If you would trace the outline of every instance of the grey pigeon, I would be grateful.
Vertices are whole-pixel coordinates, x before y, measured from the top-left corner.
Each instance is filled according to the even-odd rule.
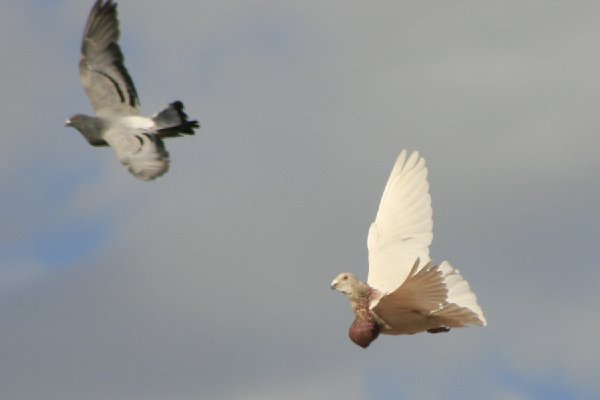
[[[395,163],[383,194],[376,217],[370,228],[368,238],[369,272],[366,284],[350,273],[339,274],[331,284],[332,288],[345,294],[349,300],[356,317],[349,330],[350,339],[364,349],[381,334],[397,335],[424,332],[435,333],[446,332],[453,328],[471,325],[485,326],[487,322],[474,294],[465,279],[447,261],[436,266],[429,258],[429,249],[432,239],[432,213],[425,161],[416,151],[407,158],[407,153],[403,150]]]
[[[81,59],[79,64],[80,80],[93,106],[96,116],[77,114],[68,119],[65,125],[76,128],[92,146],[111,146],[121,163],[136,177],[143,180],[151,180],[164,174],[169,169],[169,154],[165,148],[162,138],[194,135],[194,129],[200,127],[197,120],[190,121],[185,113],[183,105],[179,100],[169,104],[167,108],[150,117],[140,116],[140,104],[134,84],[123,63],[124,59],[118,43],[120,31],[117,16],[117,5],[111,0],[97,0],[90,12],[84,31],[81,48]]]

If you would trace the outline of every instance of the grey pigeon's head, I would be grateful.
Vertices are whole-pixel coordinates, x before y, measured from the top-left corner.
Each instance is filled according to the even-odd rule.
[[[356,276],[351,273],[341,273],[333,280],[331,284],[331,288],[348,295],[352,294],[355,289],[362,283]]]
[[[76,114],[65,121],[65,126],[77,129],[86,139],[89,143],[95,146],[102,146],[107,144],[102,137],[102,123],[100,119],[82,114]]]
[[[93,129],[95,124],[91,121],[95,118],[86,115],[80,114],[76,114],[70,118],[65,121],[65,126],[69,127],[73,127],[82,132],[89,129]]]

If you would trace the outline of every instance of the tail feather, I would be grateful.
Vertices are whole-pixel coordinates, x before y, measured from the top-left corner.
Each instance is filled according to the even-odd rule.
[[[440,264],[439,269],[443,275],[444,282],[448,291],[447,298],[447,302],[455,305],[463,309],[465,313],[463,322],[470,324],[485,326],[487,322],[484,316],[481,308],[478,304],[476,296],[472,291],[468,283],[460,274],[458,270],[453,268],[447,261]],[[445,311],[437,312],[436,314],[447,317],[452,314],[459,311],[451,307],[445,306]]]
[[[180,101],[175,101],[166,108],[153,116],[153,120],[157,127],[157,133],[160,138],[171,137],[177,137],[185,135],[193,135],[196,128],[201,128],[197,120],[188,121],[188,117],[184,110],[184,104]]]
[[[482,320],[478,314],[469,308],[461,307],[453,303],[445,306],[441,309],[432,313],[431,317],[435,317],[435,320],[444,326],[453,328],[462,327],[469,325],[474,325],[485,326],[486,324],[485,319]]]

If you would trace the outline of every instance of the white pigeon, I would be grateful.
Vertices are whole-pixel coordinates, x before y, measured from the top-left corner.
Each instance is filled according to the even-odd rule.
[[[349,336],[354,343],[365,348],[381,333],[390,335],[411,334],[427,331],[431,333],[446,332],[453,328],[469,325],[485,326],[487,322],[474,294],[465,279],[446,260],[437,266],[429,260],[429,249],[432,239],[432,212],[425,160],[415,151],[407,158],[407,153],[404,149],[397,159],[385,188],[375,220],[370,227],[368,236],[369,268],[367,283],[362,282],[351,273],[341,273],[331,282],[331,287],[345,294],[350,301],[356,318],[350,327]]]
[[[120,33],[116,6],[112,1],[97,0],[91,10],[84,30],[79,67],[81,83],[93,106],[96,116],[77,114],[66,121],[65,125],[78,129],[92,146],[110,146],[115,152],[118,158],[135,177],[144,180],[151,180],[164,174],[169,169],[169,155],[161,138],[194,134],[194,129],[199,127],[198,121],[189,121],[181,101],[175,101],[162,111],[150,117],[140,116],[140,104],[134,84],[123,63],[124,59],[118,43]]]

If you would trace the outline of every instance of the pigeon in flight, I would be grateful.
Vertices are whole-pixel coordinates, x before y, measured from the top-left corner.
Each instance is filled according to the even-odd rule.
[[[340,273],[331,284],[331,288],[344,293],[351,303],[356,318],[349,328],[350,339],[356,344],[365,348],[382,333],[391,335],[412,334],[426,331],[430,333],[446,332],[453,328],[469,325],[485,326],[487,322],[467,281],[446,260],[437,266],[429,258],[429,249],[432,239],[432,212],[425,160],[415,151],[408,157],[404,149],[396,161],[384,191],[375,220],[370,227],[368,236],[369,270],[366,284],[350,273]]]
[[[76,128],[92,146],[111,146],[120,162],[136,177],[143,180],[151,180],[164,174],[169,169],[169,156],[162,139],[194,134],[194,129],[200,127],[197,120],[190,121],[185,113],[183,105],[179,100],[169,104],[167,108],[150,117],[140,116],[140,104],[134,84],[123,63],[124,58],[118,43],[120,31],[117,16],[117,5],[111,0],[97,0],[91,10],[84,31],[81,48],[81,59],[79,64],[80,80],[97,116],[77,114],[68,119],[65,125]]]

